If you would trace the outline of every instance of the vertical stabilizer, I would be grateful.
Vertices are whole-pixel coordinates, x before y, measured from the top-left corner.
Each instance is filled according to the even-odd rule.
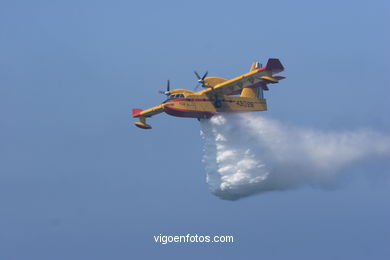
[[[240,96],[243,97],[255,98],[259,98],[260,93],[259,92],[263,90],[260,88],[243,88],[243,89]],[[253,62],[251,66],[250,72],[261,67],[261,64],[258,62]]]

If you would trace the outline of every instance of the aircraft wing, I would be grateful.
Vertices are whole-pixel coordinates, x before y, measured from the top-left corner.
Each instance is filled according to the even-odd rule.
[[[228,95],[232,93],[236,93],[244,88],[259,84],[264,83],[264,85],[270,83],[276,83],[280,80],[284,78],[280,76],[273,76],[274,73],[282,72],[284,68],[279,59],[269,59],[266,66],[258,69],[253,69],[248,73],[242,75],[233,79],[223,82],[211,88],[201,91],[202,94],[213,96],[217,95],[219,96]]]
[[[136,109],[132,109],[132,115],[134,118],[138,118],[141,120],[140,121],[135,123],[136,126],[140,128],[147,129],[151,129],[152,127],[148,124],[146,122],[146,118],[149,117],[153,116],[160,113],[164,112],[164,105],[166,104],[161,104],[159,105],[158,105],[149,109],[144,110],[135,108]]]
[[[132,110],[132,116],[135,117],[150,117],[160,113],[164,112],[164,104],[159,104],[161,105],[158,105],[149,109],[144,110],[135,108],[135,109]]]

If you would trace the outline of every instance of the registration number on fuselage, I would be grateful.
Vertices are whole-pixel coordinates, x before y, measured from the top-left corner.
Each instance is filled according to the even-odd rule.
[[[254,107],[254,102],[246,101],[236,101],[236,103],[238,106],[245,107]]]

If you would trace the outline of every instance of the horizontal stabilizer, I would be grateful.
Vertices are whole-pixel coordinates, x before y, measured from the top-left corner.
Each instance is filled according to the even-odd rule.
[[[276,75],[275,75],[272,77],[278,80],[281,80],[286,78],[287,77]]]
[[[261,76],[263,77],[260,77],[264,82],[268,84],[269,83],[278,83],[278,79],[273,77],[265,76]]]
[[[280,72],[284,70],[284,68],[279,59],[271,58],[270,58],[267,63],[266,68],[267,71],[272,71],[272,73],[276,73]]]

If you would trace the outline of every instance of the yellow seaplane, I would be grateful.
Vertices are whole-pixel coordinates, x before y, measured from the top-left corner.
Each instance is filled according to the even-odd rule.
[[[279,59],[270,58],[264,68],[260,63],[256,62],[252,63],[250,72],[229,80],[218,77],[207,77],[208,71],[201,77],[195,70],[194,72],[198,80],[198,85],[195,89],[201,85],[204,89],[198,92],[182,89],[176,89],[170,90],[170,83],[168,79],[166,91],[159,91],[168,97],[164,102],[154,107],[144,110],[136,108],[132,110],[132,116],[141,120],[135,123],[136,126],[143,129],[151,129],[152,127],[146,123],[146,119],[157,114],[164,112],[170,115],[178,117],[200,118],[209,118],[218,113],[246,112],[255,111],[263,111],[267,110],[267,105],[266,100],[263,95],[263,91],[269,90],[267,84],[275,84],[286,77],[273,74],[283,72],[284,68]]]

